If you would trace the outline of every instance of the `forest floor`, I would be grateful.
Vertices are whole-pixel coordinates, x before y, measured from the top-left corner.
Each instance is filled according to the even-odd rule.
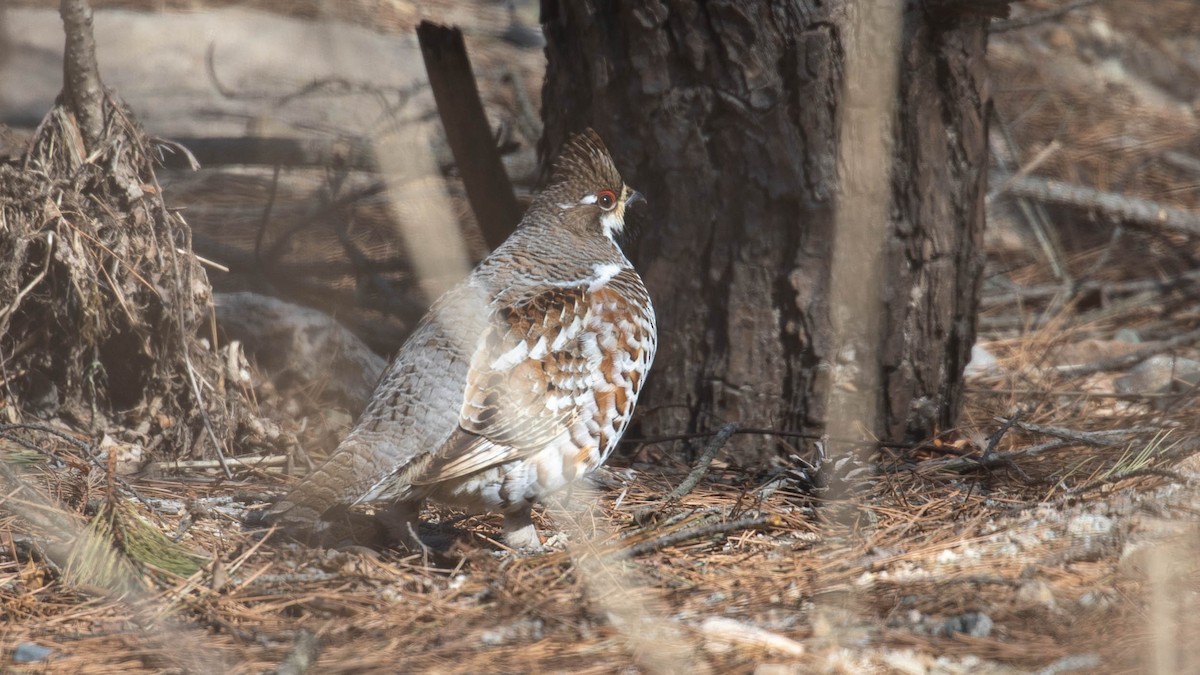
[[[995,156],[980,337],[961,425],[922,444],[890,448],[836,470],[844,490],[815,489],[803,463],[752,472],[718,459],[691,492],[669,503],[659,500],[693,470],[673,443],[709,441],[633,439],[591,489],[537,517],[566,546],[541,556],[512,556],[495,540],[499,519],[431,509],[426,528],[455,542],[438,560],[364,548],[321,550],[261,537],[240,523],[286,487],[295,458],[267,453],[241,458],[230,481],[210,462],[160,463],[127,477],[94,466],[98,449],[113,459],[131,444],[109,438],[97,449],[54,424],[0,428],[0,463],[53,498],[42,504],[29,497],[0,517],[0,663],[5,672],[521,672],[544,671],[1019,673],[1200,671],[1200,490],[1197,238],[1146,223],[1113,225],[1101,200],[1081,208],[1013,198],[1013,177],[1058,180],[1200,213],[1200,100],[1200,10],[1183,0],[1152,3],[1099,3],[992,38]],[[273,422],[311,448],[327,441],[350,418],[313,413]],[[116,537],[160,564],[136,568],[88,546],[89,534]],[[312,408],[261,390],[264,415]],[[415,14],[396,10],[388,30],[409,31]],[[1022,16],[1064,3],[1024,2]],[[797,455],[812,458],[812,440],[796,439]]]

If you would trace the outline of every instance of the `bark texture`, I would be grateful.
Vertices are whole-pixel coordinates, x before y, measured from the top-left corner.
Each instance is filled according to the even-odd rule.
[[[93,30],[93,14],[87,0],[61,0],[60,14],[64,24],[65,39],[64,60],[64,85],[63,94],[69,108],[77,118],[87,153],[95,152],[103,134],[103,88],[99,74]]]
[[[820,433],[831,358],[828,286],[833,217],[838,197],[837,146],[845,8],[843,2],[740,0],[618,2],[542,0],[549,63],[544,93],[544,156],[552,153],[571,131],[592,125],[606,140],[627,182],[647,195],[650,206],[630,214],[631,226],[642,233],[632,252],[659,310],[660,350],[639,415],[648,435],[712,428],[720,421],[739,421],[743,426]],[[921,437],[954,423],[962,395],[961,374],[974,340],[986,171],[986,18],[977,16],[937,16],[917,2],[906,9],[896,123],[882,341],[879,437],[894,439]],[[737,455],[748,460],[780,449],[753,436],[738,440]]]

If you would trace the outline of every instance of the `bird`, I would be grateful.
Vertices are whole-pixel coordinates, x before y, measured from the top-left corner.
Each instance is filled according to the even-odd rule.
[[[642,279],[620,247],[627,209],[645,199],[624,182],[599,134],[589,128],[569,138],[553,165],[546,186],[535,195],[515,231],[461,282],[436,300],[392,360],[355,425],[326,461],[271,507],[265,520],[286,526],[319,524],[323,515],[358,504],[384,504],[378,515],[393,543],[411,549],[425,548],[416,531],[422,506],[427,499],[475,513],[501,512],[505,545],[516,550],[539,550],[543,544],[531,517],[534,504],[597,469],[609,458],[628,426],[655,355],[658,334],[654,308]]]

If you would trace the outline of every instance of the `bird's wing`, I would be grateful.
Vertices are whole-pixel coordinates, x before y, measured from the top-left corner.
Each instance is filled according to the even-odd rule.
[[[325,463],[309,475],[271,510],[281,515],[292,509],[297,520],[310,520],[337,504],[349,504],[394,498],[406,488],[405,476],[420,469],[420,459],[431,449],[439,447],[458,429],[458,413],[471,358],[487,325],[488,301],[485,292],[463,283],[439,297],[394,357],[355,427]]]
[[[590,394],[589,376],[598,369],[603,359],[594,334],[588,330],[591,306],[589,285],[583,284],[545,289],[492,310],[489,322],[471,360],[458,428],[412,483],[427,484],[465,476],[499,464],[532,455],[576,423]]]

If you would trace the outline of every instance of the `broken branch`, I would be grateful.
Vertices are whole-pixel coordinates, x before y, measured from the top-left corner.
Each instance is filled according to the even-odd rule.
[[[1095,211],[1112,220],[1151,229],[1172,231],[1200,237],[1200,214],[1129,195],[1101,191],[1096,189],[1042,177],[1025,177],[1013,176],[1009,178],[996,177],[995,182],[1009,194],[1048,203]]]
[[[423,21],[416,30],[434,98],[453,154],[465,187],[470,204],[488,247],[494,249],[502,243],[515,228],[521,217],[522,212],[500,158],[479,94],[461,30]]]

